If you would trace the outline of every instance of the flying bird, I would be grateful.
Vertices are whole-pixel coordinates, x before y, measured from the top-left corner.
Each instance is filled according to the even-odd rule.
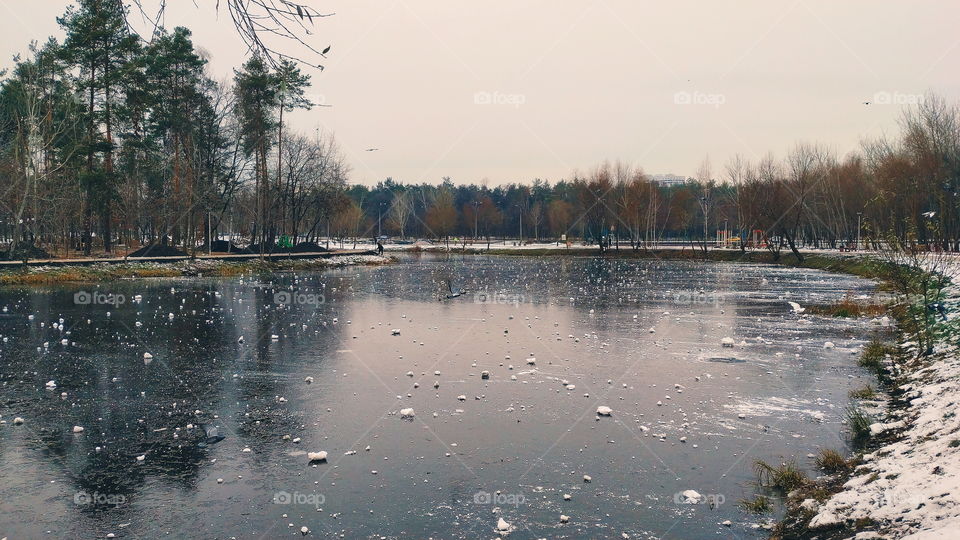
[[[445,295],[445,299],[451,299],[456,298],[462,295],[466,292],[466,289],[461,289],[455,292],[452,288],[452,280],[448,278],[445,280],[449,294]]]
[[[370,152],[380,150],[377,148],[369,148],[365,149],[366,152]]]
[[[801,307],[798,303],[790,301],[788,301],[788,303],[791,307],[794,313],[798,313],[796,314],[802,313],[807,309],[802,307]]]

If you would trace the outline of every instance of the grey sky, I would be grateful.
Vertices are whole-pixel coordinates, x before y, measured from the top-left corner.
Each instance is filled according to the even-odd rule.
[[[878,101],[907,102],[930,89],[954,101],[960,96],[960,37],[955,30],[960,4],[952,0],[898,2],[858,1],[590,1],[316,0],[312,4],[337,15],[317,21],[310,42],[318,47],[333,46],[324,73],[314,72],[314,94],[332,107],[296,113],[294,123],[311,134],[317,126],[335,133],[353,168],[352,181],[371,184],[388,176],[403,182],[436,181],[448,175],[458,182],[477,182],[488,177],[490,184],[569,177],[574,168],[584,172],[605,159],[621,160],[643,167],[646,172],[692,175],[708,153],[717,176],[724,161],[736,152],[754,160],[769,150],[780,156],[797,140],[821,141],[843,155],[857,147],[861,137],[894,132],[902,106]],[[217,19],[212,0],[172,0],[166,26],[185,25],[194,31],[196,44],[211,53],[211,69],[219,77],[228,77],[246,54],[225,13]],[[68,3],[60,0],[1,0],[0,5],[2,67],[31,40],[61,35],[54,19]]]

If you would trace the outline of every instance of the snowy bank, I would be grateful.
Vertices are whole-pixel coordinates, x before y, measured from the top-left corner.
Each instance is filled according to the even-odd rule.
[[[878,416],[868,428],[877,446],[863,456],[849,478],[841,479],[834,493],[820,503],[806,499],[800,509],[808,521],[801,537],[836,538],[907,538],[913,540],[960,538],[960,351],[954,344],[954,329],[960,321],[960,287],[951,284],[945,290],[947,314],[938,324],[937,340],[932,354],[920,357],[913,342],[905,342],[900,345],[910,359],[898,365],[896,406]]]

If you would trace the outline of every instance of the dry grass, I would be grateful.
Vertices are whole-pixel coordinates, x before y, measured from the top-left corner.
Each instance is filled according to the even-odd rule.
[[[881,303],[857,300],[848,294],[836,303],[825,305],[814,305],[808,307],[808,311],[813,314],[826,316],[839,317],[878,317],[884,315],[887,311],[887,306]]]
[[[854,445],[859,447],[864,445],[871,437],[870,426],[874,421],[868,415],[856,406],[850,406],[847,411],[847,417],[848,423],[851,429],[851,434]]]
[[[757,460],[754,464],[755,471],[757,475],[758,483],[761,486],[773,488],[786,492],[809,485],[810,481],[804,473],[792,461],[783,463],[779,466],[775,467],[761,460]]]
[[[744,499],[739,502],[739,506],[746,511],[757,514],[764,514],[770,512],[772,508],[771,500],[767,497],[762,495],[758,495],[751,499]]]
[[[858,361],[858,365],[869,369],[878,375],[882,375],[885,370],[885,364],[887,356],[894,356],[897,352],[896,347],[882,342],[878,340],[872,340],[864,349]]]
[[[865,384],[864,386],[850,391],[848,396],[853,399],[866,400],[874,399],[876,396],[876,392],[874,388],[869,384]]]
[[[831,449],[821,449],[815,460],[816,466],[822,470],[829,474],[833,474],[849,470],[851,463],[843,455],[836,451]]]

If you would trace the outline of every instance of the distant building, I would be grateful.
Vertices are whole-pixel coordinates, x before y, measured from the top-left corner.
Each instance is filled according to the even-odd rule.
[[[665,187],[668,187],[685,184],[687,182],[687,178],[683,176],[671,174],[655,174],[650,177],[653,182]]]

